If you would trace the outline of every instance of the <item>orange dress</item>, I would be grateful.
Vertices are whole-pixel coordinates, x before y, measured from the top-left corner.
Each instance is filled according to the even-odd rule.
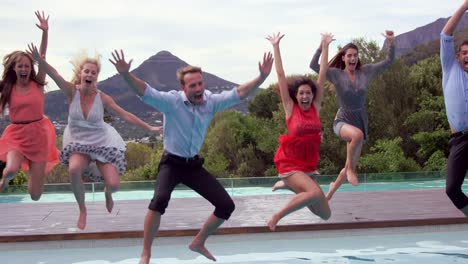
[[[25,158],[22,165],[22,170],[29,170],[29,161],[38,162],[46,162],[46,173],[50,172],[59,162],[59,150],[55,147],[56,139],[55,129],[50,121],[44,114],[44,93],[40,90],[35,82],[31,81],[29,91],[25,94],[19,94],[16,90],[16,86],[12,88],[11,99],[9,105],[9,112],[11,124],[6,127],[0,139],[0,160],[6,161],[7,153],[12,150],[19,151]]]
[[[278,173],[283,174],[295,171],[301,171],[307,173],[317,170],[317,166],[319,158],[319,149],[321,142],[321,123],[313,104],[308,111],[304,111],[295,103],[290,117],[287,121],[288,135],[280,135],[279,140],[279,147],[275,155],[274,160]]]

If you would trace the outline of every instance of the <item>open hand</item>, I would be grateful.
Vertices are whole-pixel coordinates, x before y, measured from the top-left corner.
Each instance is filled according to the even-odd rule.
[[[35,14],[39,21],[39,22],[40,23],[35,25],[40,29],[44,31],[48,31],[49,27],[48,24],[49,14],[46,19],[45,15],[43,10],[42,13],[42,15],[40,11],[35,11]]]
[[[259,68],[260,74],[262,78],[266,78],[270,73],[272,68],[273,60],[273,56],[270,51],[269,53],[264,53],[263,57],[263,61],[261,64],[259,61]]]
[[[125,60],[124,54],[122,50],[120,50],[120,54],[117,50],[115,50],[112,53],[113,60],[111,59],[108,60],[114,65],[116,69],[120,74],[124,73],[128,73],[131,66],[131,64],[133,60],[132,59],[127,63]]]
[[[276,34],[274,33],[273,35],[269,35],[265,38],[270,41],[270,42],[273,46],[278,45],[279,45],[280,41],[285,35],[280,33],[281,32],[276,33]]]
[[[331,42],[335,40],[334,35],[328,32],[324,32],[326,33],[321,33],[321,39],[322,43],[326,44],[324,45],[329,45]]]

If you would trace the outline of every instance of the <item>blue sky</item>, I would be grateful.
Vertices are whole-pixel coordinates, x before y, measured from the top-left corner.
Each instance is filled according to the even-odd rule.
[[[386,29],[392,29],[398,35],[429,23],[441,17],[448,17],[462,4],[463,0],[355,0],[351,1],[337,0],[238,0],[234,1],[212,0],[183,1],[141,0],[124,1],[120,0],[80,1],[24,0],[0,0],[2,9],[0,14],[1,36],[0,57],[14,50],[23,49],[31,42],[40,43],[40,30],[35,27],[36,19],[34,10],[43,10],[50,15],[49,45],[47,59],[67,80],[72,76],[70,59],[81,50],[86,49],[91,56],[96,52],[102,55],[103,68],[100,75],[101,81],[117,73],[108,60],[111,50],[123,48],[128,58],[133,58],[133,69],[158,51],[167,50],[190,64],[201,66],[203,70],[237,83],[242,83],[255,77],[259,71],[257,65],[264,51],[272,50],[265,36],[278,31],[285,32],[281,47],[286,74],[303,74],[309,72],[308,63],[319,43],[320,32],[332,32],[337,39],[331,48],[334,52],[337,45],[348,42],[353,38],[364,37],[382,44],[383,40],[381,33]],[[276,81],[276,74],[270,74],[265,86]],[[49,91],[57,88],[50,82]]]

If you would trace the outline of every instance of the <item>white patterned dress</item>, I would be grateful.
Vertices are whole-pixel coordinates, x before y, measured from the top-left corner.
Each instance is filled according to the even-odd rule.
[[[105,163],[111,163],[115,166],[120,176],[124,173],[126,168],[125,151],[125,143],[122,138],[114,128],[108,124],[104,122],[104,110],[100,91],[98,90],[87,118],[85,120],[80,101],[80,90],[77,88],[70,105],[69,111],[68,124],[64,131],[63,140],[63,149],[60,156],[60,160],[67,166],[70,158],[73,153],[81,153],[89,156],[92,161],[99,161]],[[100,177],[90,179],[96,181],[100,181],[104,180]]]

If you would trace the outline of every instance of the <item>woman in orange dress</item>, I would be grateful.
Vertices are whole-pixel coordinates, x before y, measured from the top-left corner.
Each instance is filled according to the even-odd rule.
[[[44,114],[44,96],[45,72],[40,66],[37,75],[34,68],[34,61],[30,54],[22,51],[14,51],[3,58],[4,71],[0,84],[0,110],[3,115],[8,105],[11,124],[6,127],[0,139],[0,159],[6,163],[0,182],[0,191],[4,189],[21,168],[28,173],[28,190],[32,200],[38,200],[42,196],[45,175],[51,171],[53,167],[59,163],[59,151],[55,146],[56,137],[55,130],[51,122]],[[35,13],[39,21],[38,28],[42,30],[41,51],[43,57],[46,53],[48,37],[48,21],[43,12],[36,11]]]
[[[292,198],[269,219],[267,223],[270,230],[274,231],[279,220],[291,213],[304,207],[308,207],[316,215],[325,220],[329,219],[331,212],[327,200],[320,186],[312,175],[317,169],[321,139],[321,124],[319,116],[324,91],[323,86],[328,66],[328,47],[333,38],[332,34],[322,34],[322,46],[324,53],[317,83],[306,77],[297,78],[292,85],[288,85],[282,64],[279,44],[284,35],[278,33],[267,37],[274,49],[275,66],[277,73],[281,100],[284,110],[288,133],[279,137],[280,144],[275,155],[274,161],[282,184],[296,193]]]

